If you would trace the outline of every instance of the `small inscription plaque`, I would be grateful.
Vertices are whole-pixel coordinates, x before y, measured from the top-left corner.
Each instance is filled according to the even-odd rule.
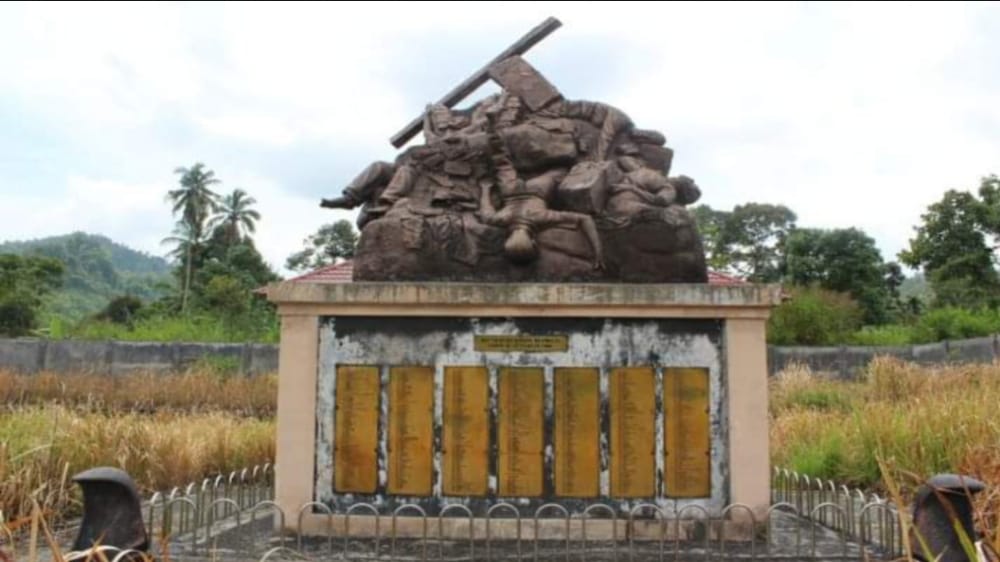
[[[555,381],[555,490],[556,496],[585,498],[600,496],[599,420],[600,394],[599,370],[595,368],[556,368],[554,373]]]
[[[706,368],[670,368],[664,370],[664,435],[666,495],[670,497],[707,497],[711,495],[709,393],[709,374]]]
[[[656,415],[655,370],[650,367],[628,367],[613,369],[610,375],[611,463],[611,496],[623,498],[646,498],[655,496],[656,456]]]
[[[498,474],[499,480],[499,495],[506,497],[537,497],[543,495],[544,401],[544,373],[542,368],[501,368],[499,374],[498,438],[499,442]]]
[[[443,494],[450,496],[485,496],[488,491],[489,450],[490,444],[488,422],[489,376],[486,367],[457,367],[444,367],[444,384],[442,468],[443,476]]]
[[[375,493],[377,485],[377,460],[380,384],[378,368],[373,366],[360,366],[340,365],[336,370],[334,441],[334,489],[338,492],[363,493]]]
[[[474,350],[484,352],[564,352],[568,350],[568,336],[564,335],[474,335]]]
[[[430,367],[392,367],[390,371],[389,394],[389,427],[387,492],[394,495],[429,496],[432,492],[433,469],[432,464],[434,384],[434,369]]]

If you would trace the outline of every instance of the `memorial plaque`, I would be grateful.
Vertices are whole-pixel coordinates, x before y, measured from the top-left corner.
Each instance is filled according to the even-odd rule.
[[[555,368],[555,496],[587,498],[600,496],[599,424],[600,391],[599,370],[595,368]]]
[[[390,369],[389,394],[388,493],[393,495],[428,496],[432,493],[433,471],[433,462],[434,369],[430,367],[394,367]]]
[[[544,372],[542,368],[511,368],[500,368],[499,380],[498,423],[499,457],[498,461],[499,495],[506,497],[535,497],[543,495],[544,403]]]
[[[486,367],[445,367],[442,440],[443,444],[442,454],[443,494],[447,496],[484,496],[488,493],[489,461],[489,376]]]
[[[623,498],[642,498],[655,496],[656,456],[656,415],[655,370],[650,367],[614,368],[610,374],[611,462],[611,496]]]
[[[474,350],[484,352],[564,352],[568,350],[568,335],[547,335],[543,336],[521,335],[474,335]]]
[[[664,436],[666,495],[670,497],[709,497],[711,493],[711,448],[709,406],[709,371],[702,368],[672,368],[664,370],[663,394],[664,406]]]
[[[376,492],[378,471],[377,461],[380,387],[378,367],[341,365],[336,368],[336,376],[334,430],[334,491],[370,494]]]

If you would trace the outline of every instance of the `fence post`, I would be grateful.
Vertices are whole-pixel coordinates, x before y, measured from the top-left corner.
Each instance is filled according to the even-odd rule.
[[[246,376],[252,375],[250,371],[252,363],[252,345],[249,341],[242,344],[241,361],[241,375]]]
[[[45,370],[45,364],[47,353],[48,343],[48,339],[38,340],[37,360],[34,369],[30,372],[37,373]]]

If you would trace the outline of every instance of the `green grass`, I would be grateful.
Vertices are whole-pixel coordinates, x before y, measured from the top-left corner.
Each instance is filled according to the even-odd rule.
[[[131,327],[104,321],[90,320],[70,329],[60,326],[52,332],[53,337],[58,333],[72,339],[174,342],[178,341],[193,342],[242,342],[277,343],[279,336],[279,325],[275,318],[260,322],[232,322],[220,317],[194,315],[187,317],[155,317],[138,321]]]
[[[915,342],[915,331],[913,326],[892,324],[881,326],[867,326],[855,332],[851,335],[849,343],[852,345],[867,346],[904,346]]]

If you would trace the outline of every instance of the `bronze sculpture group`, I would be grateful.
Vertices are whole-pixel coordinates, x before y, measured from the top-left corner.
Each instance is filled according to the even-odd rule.
[[[428,105],[419,123],[393,140],[400,145],[419,128],[425,141],[402,152],[394,162],[374,162],[345,187],[342,196],[321,202],[325,208],[361,208],[358,224],[362,233],[354,264],[354,280],[528,281],[706,282],[707,273],[703,250],[692,215],[684,208],[701,197],[699,189],[689,177],[669,175],[673,153],[661,132],[639,129],[622,110],[597,102],[568,100],[532,66],[515,52],[488,65],[481,73],[501,86],[502,91],[460,111],[442,103]]]

